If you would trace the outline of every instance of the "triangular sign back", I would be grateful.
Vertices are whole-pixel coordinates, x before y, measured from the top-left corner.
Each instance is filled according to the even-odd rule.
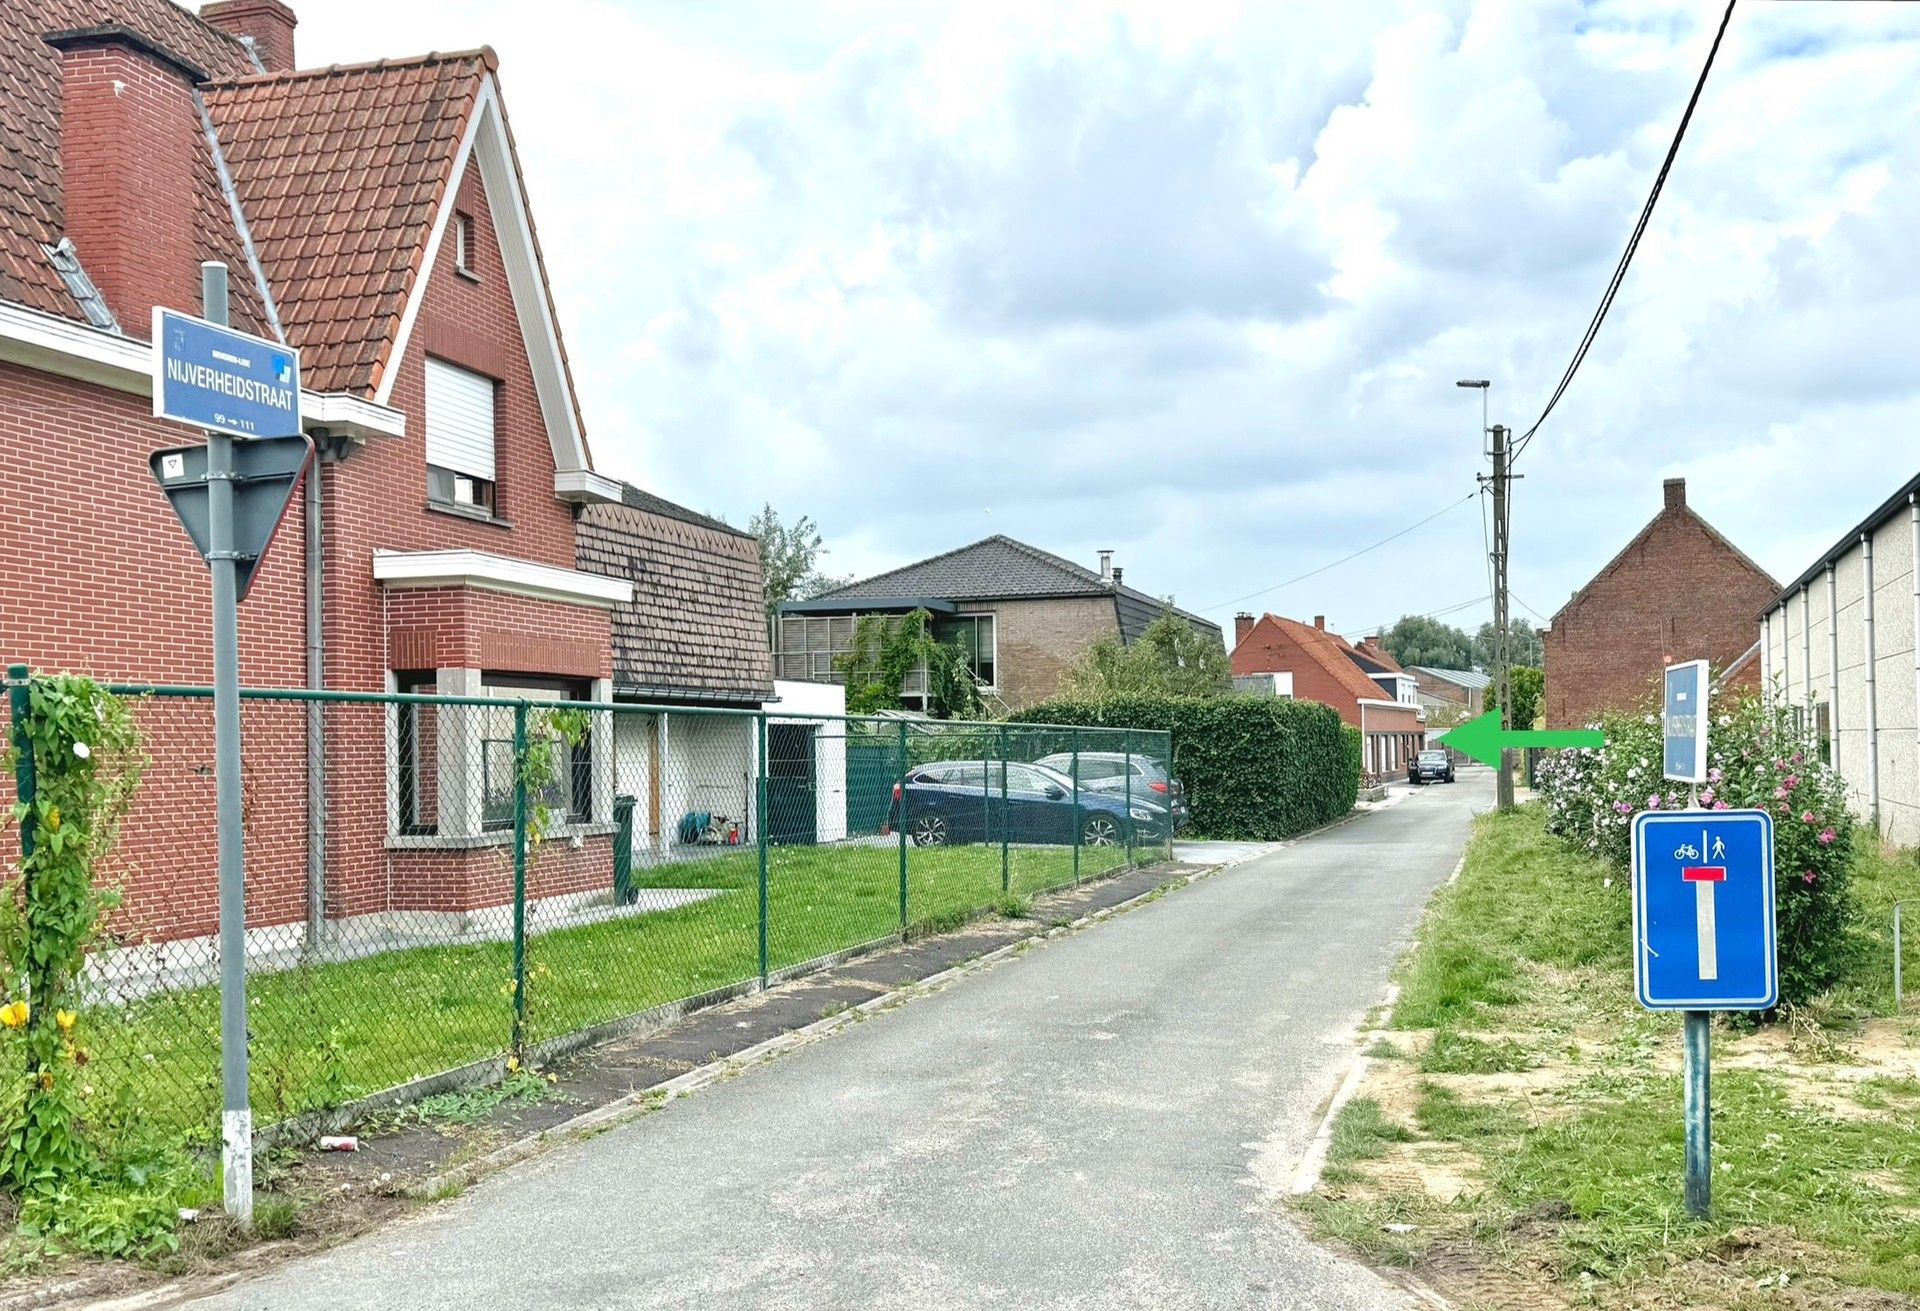
[[[237,555],[236,596],[244,601],[253,578],[311,462],[314,447],[305,435],[233,441],[234,491],[233,548]],[[156,451],[149,460],[154,475],[203,561],[209,549],[207,445],[203,444]]]

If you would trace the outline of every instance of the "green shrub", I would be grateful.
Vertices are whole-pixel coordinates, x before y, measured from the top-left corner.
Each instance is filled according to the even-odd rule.
[[[1858,909],[1850,880],[1855,825],[1847,807],[1844,780],[1820,758],[1820,744],[1798,729],[1786,707],[1768,707],[1757,694],[1745,693],[1721,702],[1714,710],[1708,758],[1708,783],[1698,791],[1698,804],[1709,809],[1756,808],[1772,813],[1775,833],[1776,910],[1781,1001],[1799,1004],[1834,986],[1847,972],[1859,947],[1854,932]],[[1605,746],[1559,752],[1543,758],[1534,784],[1546,805],[1548,829],[1624,874],[1629,868],[1632,817],[1643,810],[1686,808],[1688,787],[1662,778],[1662,741],[1658,715],[1650,707],[1635,713],[1610,713],[1600,720]]]
[[[1094,701],[1062,699],[1042,703],[1012,716],[1016,722],[1166,731],[1171,735],[1174,773],[1185,787],[1195,837],[1277,841],[1348,814],[1356,800],[1359,775],[1358,732],[1343,724],[1334,709],[1315,702],[1236,696],[1232,697],[1117,697]]]

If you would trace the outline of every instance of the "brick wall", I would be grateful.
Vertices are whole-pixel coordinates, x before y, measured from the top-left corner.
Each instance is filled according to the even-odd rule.
[[[83,672],[104,681],[209,684],[211,680],[210,578],[148,470],[150,452],[191,442],[193,433],[152,419],[148,400],[0,363],[0,435],[9,454],[0,463],[0,657],[45,671]],[[122,831],[121,849],[108,876],[127,890],[114,930],[133,939],[211,931],[217,890],[214,850],[211,707],[206,700],[159,700],[137,712],[152,763]],[[257,925],[298,919],[305,887],[305,722],[298,708],[248,704],[242,715],[248,745],[242,792],[248,834],[249,924]],[[258,686],[298,685],[303,676],[303,507],[296,501],[238,616],[242,682]]]
[[[1118,622],[1112,598],[1090,597],[960,604],[963,613],[994,613],[996,644],[996,677],[1000,696],[1011,710],[1018,710],[1059,695],[1062,678],[1092,644],[1103,637],[1119,638]]]
[[[1684,484],[1669,480],[1666,506],[1641,534],[1556,616],[1545,636],[1546,719],[1549,728],[1578,728],[1603,710],[1636,708],[1654,695],[1665,664],[1705,657],[1717,671],[1740,657],[1756,641],[1756,616],[1778,592],[1778,584],[1722,539],[1686,506]],[[1735,686],[1758,686],[1758,661],[1734,680]]]

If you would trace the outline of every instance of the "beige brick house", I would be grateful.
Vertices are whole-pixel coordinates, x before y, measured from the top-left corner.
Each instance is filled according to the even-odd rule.
[[[921,608],[932,614],[934,636],[961,645],[990,705],[1015,711],[1057,695],[1066,672],[1094,642],[1106,636],[1131,644],[1154,620],[1170,610],[1211,640],[1225,642],[1217,625],[1125,584],[1110,552],[1101,552],[1097,571],[999,534],[979,542],[842,587],[810,600],[782,605],[775,635],[775,675],[781,679],[820,682],[843,681],[836,665],[851,646],[857,619],[867,614],[900,615]],[[910,677],[902,689],[902,703],[909,709],[925,708],[925,678]]]

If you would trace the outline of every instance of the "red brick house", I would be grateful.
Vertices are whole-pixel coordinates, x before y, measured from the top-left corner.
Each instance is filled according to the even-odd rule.
[[[0,8],[0,106],[8,198],[0,203],[0,416],[10,453],[0,466],[0,656],[134,683],[209,683],[209,582],[146,469],[151,451],[197,440],[194,432],[150,418],[147,325],[156,304],[197,312],[200,260],[229,265],[234,325],[301,351],[304,424],[321,455],[239,614],[244,685],[612,699],[614,608],[631,601],[632,583],[579,568],[575,521],[584,506],[620,504],[622,487],[594,471],[490,50],[296,71],[293,12],[277,0],[221,0],[195,15],[162,0],[12,0]],[[399,912],[467,912],[508,898],[487,721],[371,707],[246,704],[249,924],[298,934]],[[137,938],[207,934],[215,922],[210,709],[194,700],[143,709],[153,761],[127,829],[128,898],[118,928]],[[536,865],[540,896],[604,886],[610,859],[611,727],[600,724],[580,754],[565,834]]]
[[[1424,712],[1419,703],[1417,681],[1381,649],[1375,636],[1356,645],[1325,629],[1325,616],[1315,616],[1312,626],[1270,613],[1257,618],[1245,613],[1236,616],[1236,639],[1230,665],[1237,680],[1264,675],[1283,675],[1272,684],[1282,694],[1335,707],[1344,721],[1362,730],[1364,742],[1363,771],[1370,776],[1387,776],[1400,773],[1425,740]]]
[[[1731,687],[1758,687],[1761,663],[1755,658],[1754,616],[1769,606],[1781,589],[1774,579],[1687,505],[1685,479],[1672,478],[1663,482],[1664,507],[1637,535],[1556,613],[1544,634],[1546,721],[1548,728],[1579,728],[1604,710],[1637,708],[1652,696],[1660,673],[1669,662],[1706,658],[1717,676],[1727,670]]]

